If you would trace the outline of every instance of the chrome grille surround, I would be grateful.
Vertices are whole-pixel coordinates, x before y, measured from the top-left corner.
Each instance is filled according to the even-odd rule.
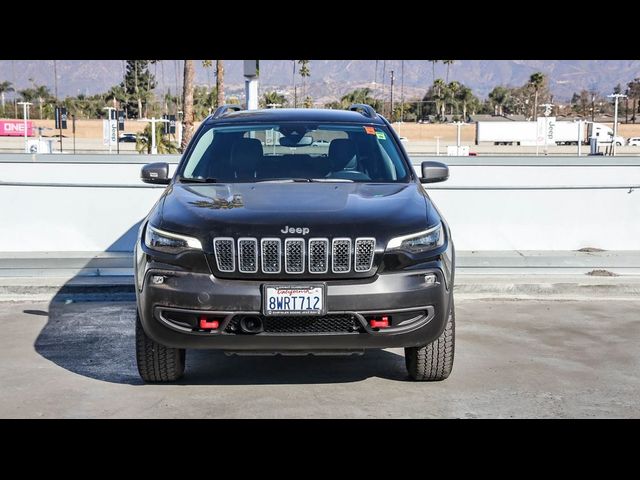
[[[328,269],[329,241],[327,238],[311,238],[308,242],[308,272],[314,274],[322,274],[327,273]]]
[[[263,273],[267,273],[276,274],[281,272],[281,240],[278,238],[261,238],[261,267]]]
[[[258,254],[257,241],[255,238],[247,237],[238,238],[238,270],[242,273],[257,273],[258,269],[258,265],[257,258]]]
[[[354,267],[354,272],[365,272],[370,270],[372,266],[375,253],[375,248],[376,242],[375,238],[364,237],[366,238],[357,238],[355,244]]]
[[[213,240],[214,250],[218,270],[222,272],[235,272],[235,239],[228,237],[218,237]]]
[[[351,269],[351,262],[352,244],[350,238],[334,238],[332,241],[332,273],[348,273]]]
[[[284,243],[285,269],[285,273],[290,274],[300,274],[305,272],[305,242],[303,238],[287,238]]]

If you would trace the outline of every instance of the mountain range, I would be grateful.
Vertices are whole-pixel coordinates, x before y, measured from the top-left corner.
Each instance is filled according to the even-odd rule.
[[[470,87],[478,97],[485,98],[495,85],[518,86],[524,84],[532,73],[539,71],[548,76],[552,95],[561,100],[568,100],[573,93],[583,89],[594,90],[604,95],[610,93],[619,82],[624,88],[628,82],[640,76],[640,60],[456,60],[449,68],[449,81],[456,80]],[[395,85],[394,94],[398,100],[403,84],[405,99],[422,96],[433,80],[433,64],[427,60],[310,60],[311,75],[307,80],[307,92],[317,102],[334,100],[357,87],[375,87],[379,98],[389,96],[390,71],[394,71]],[[60,97],[82,93],[88,95],[104,92],[122,80],[124,69],[124,60],[58,60],[56,64],[58,80],[57,90]],[[31,86],[31,81],[46,85],[55,92],[53,60],[0,60],[0,81],[9,80],[19,89]],[[289,60],[261,60],[260,65],[260,91],[275,90],[291,93],[293,82],[293,62]],[[174,94],[182,81],[183,60],[162,60],[150,67],[156,77],[160,91],[171,90]],[[226,60],[225,65],[225,83],[228,94],[241,93],[243,89],[243,60]],[[196,61],[196,83],[202,85],[215,85],[215,74],[213,69],[204,68],[201,61]],[[436,78],[447,78],[447,66],[440,62],[435,64]],[[300,89],[301,77],[296,74],[296,83]]]

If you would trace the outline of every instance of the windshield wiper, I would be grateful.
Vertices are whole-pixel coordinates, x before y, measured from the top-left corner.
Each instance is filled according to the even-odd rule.
[[[258,180],[255,182],[260,183],[270,183],[268,182],[277,183],[307,183],[312,181],[311,179],[305,178],[277,178],[273,179],[264,179]]]
[[[350,179],[334,178],[313,178],[308,180],[311,182],[331,183],[335,182],[348,183],[353,183],[354,181]]]
[[[217,179],[209,177],[205,178],[201,177],[191,177],[193,178],[185,177],[180,177],[180,182],[183,183],[217,183]]]

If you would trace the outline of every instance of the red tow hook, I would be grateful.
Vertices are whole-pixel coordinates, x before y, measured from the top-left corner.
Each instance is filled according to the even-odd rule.
[[[389,326],[389,320],[388,316],[382,316],[381,319],[371,319],[369,323],[372,328],[388,328]]]
[[[199,324],[201,329],[218,329],[219,327],[219,321],[217,320],[208,320],[208,319],[205,315],[201,315],[199,319]]]

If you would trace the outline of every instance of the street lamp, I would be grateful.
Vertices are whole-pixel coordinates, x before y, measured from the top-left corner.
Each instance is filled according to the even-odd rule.
[[[624,94],[615,93],[607,96],[610,98],[614,98],[615,102],[614,111],[614,127],[612,143],[612,155],[615,156],[616,154],[616,146],[618,115],[618,102],[619,98],[625,98],[628,96]]]
[[[27,152],[28,154],[27,139],[27,128],[28,110],[28,106],[30,106],[33,104],[30,102],[17,102],[17,104],[19,104],[23,106],[23,120],[24,130],[25,148],[25,152]]]
[[[157,154],[156,138],[155,127],[155,123],[160,122],[168,123],[170,121],[166,119],[156,119],[154,116],[150,119],[140,119],[137,121],[141,121],[151,123],[151,154]]]

